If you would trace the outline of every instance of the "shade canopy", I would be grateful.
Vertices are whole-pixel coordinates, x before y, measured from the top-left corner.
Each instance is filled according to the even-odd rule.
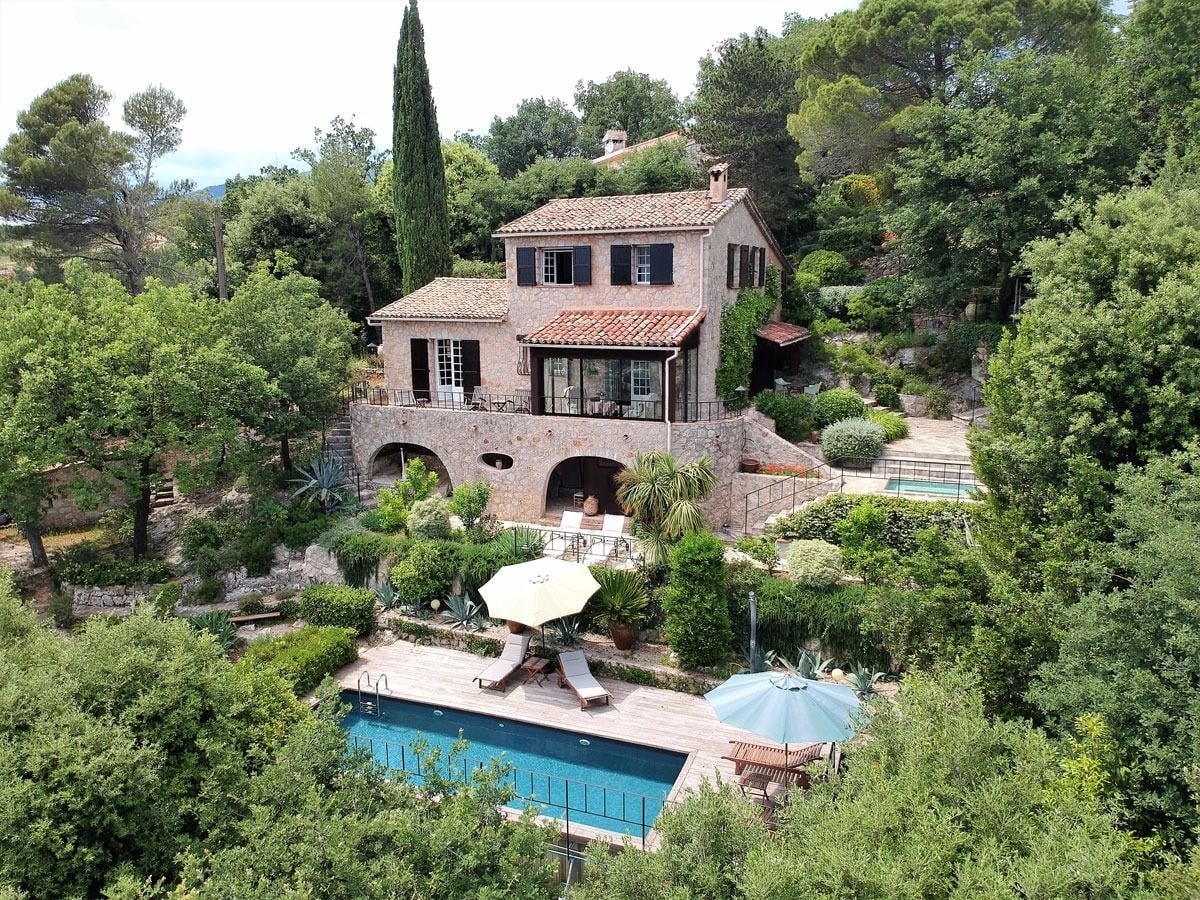
[[[579,563],[544,557],[529,562],[505,566],[478,590],[491,617],[510,620],[534,627],[559,618],[579,613],[600,586],[586,566]]]
[[[780,744],[800,742],[836,742],[848,739],[855,734],[850,722],[861,705],[857,695],[847,686],[803,678],[796,675],[774,671],[734,675],[704,696],[721,721],[752,732]]]

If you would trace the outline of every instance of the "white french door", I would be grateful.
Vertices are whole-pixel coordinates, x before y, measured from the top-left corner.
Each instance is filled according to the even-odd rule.
[[[444,401],[463,402],[463,372],[462,341],[447,339],[436,339],[436,388],[438,399]]]

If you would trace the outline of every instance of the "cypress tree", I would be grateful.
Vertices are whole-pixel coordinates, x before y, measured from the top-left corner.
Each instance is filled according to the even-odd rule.
[[[398,44],[394,80],[393,184],[397,251],[402,273],[402,293],[408,294],[451,270],[450,238],[443,156],[425,56],[423,33],[417,10],[417,0],[411,0],[404,13]]]

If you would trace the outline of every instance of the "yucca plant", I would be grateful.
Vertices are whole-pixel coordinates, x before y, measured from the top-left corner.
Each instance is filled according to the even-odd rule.
[[[348,507],[348,473],[339,459],[332,456],[325,456],[311,459],[307,468],[301,470],[301,477],[293,481],[300,486],[293,493],[293,499],[301,499],[318,504],[326,515]]]
[[[608,628],[618,650],[628,650],[635,640],[637,629],[648,619],[649,599],[645,580],[639,571],[624,569],[617,569],[595,566],[591,570],[600,587],[592,600],[594,612],[593,621],[602,627]]]
[[[555,643],[564,646],[572,646],[579,642],[581,632],[577,617],[568,617],[555,620],[551,623],[551,631]]]
[[[441,613],[454,629],[480,631],[484,628],[479,604],[470,600],[466,595],[452,594],[447,596]]]
[[[632,532],[639,545],[647,565],[653,567],[665,564],[673,544],[686,535],[704,529],[704,517],[699,505],[709,497],[717,482],[710,459],[706,456],[692,462],[682,463],[665,450],[637,454],[633,465],[623,470],[618,476],[617,500],[634,519]]]
[[[865,698],[878,693],[876,686],[879,681],[885,676],[884,672],[872,672],[869,668],[859,665],[855,665],[847,680],[858,693]]]
[[[205,612],[191,619],[190,624],[198,631],[205,631],[212,635],[215,641],[224,653],[228,654],[236,641],[236,625],[230,621],[230,614],[225,610]]]

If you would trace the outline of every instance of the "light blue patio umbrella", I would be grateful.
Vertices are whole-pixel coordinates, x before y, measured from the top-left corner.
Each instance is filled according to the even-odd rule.
[[[721,721],[755,733],[786,747],[788,743],[838,742],[848,739],[855,734],[851,721],[861,704],[853,689],[844,685],[808,679],[786,672],[768,671],[759,673],[734,675],[704,696]]]

